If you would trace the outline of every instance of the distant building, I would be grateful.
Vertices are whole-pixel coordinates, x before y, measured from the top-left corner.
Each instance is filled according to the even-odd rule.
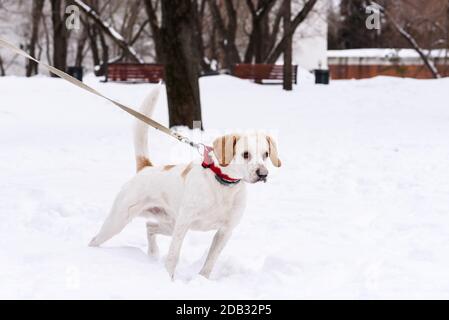
[[[428,68],[424,65],[423,61],[415,50],[411,49],[353,49],[349,50],[328,50],[328,63],[332,79],[360,79],[378,76],[386,76],[407,77],[421,79],[428,79],[433,78],[432,74]],[[449,76],[449,52],[445,50],[434,50],[425,53],[436,66],[439,72],[443,76]]]

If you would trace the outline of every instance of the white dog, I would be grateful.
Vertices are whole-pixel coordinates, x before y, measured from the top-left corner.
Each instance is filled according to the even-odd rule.
[[[240,220],[246,204],[245,182],[254,183],[266,180],[268,173],[265,163],[269,157],[275,167],[279,167],[281,163],[278,157],[276,144],[270,136],[260,134],[242,135],[233,134],[217,138],[213,144],[213,153],[206,155],[202,165],[191,164],[171,166],[154,167],[149,160],[148,145],[148,126],[139,120],[135,123],[134,139],[137,167],[137,173],[122,189],[116,198],[111,211],[98,234],[90,241],[90,246],[98,246],[117,234],[134,218],[139,216],[147,219],[148,255],[158,256],[159,251],[156,239],[157,234],[173,236],[165,264],[167,271],[173,280],[183,240],[189,229],[202,231],[217,230],[200,274],[208,278],[220,253],[230,237],[233,230]],[[151,117],[158,96],[159,88],[156,88],[144,101],[140,112]]]

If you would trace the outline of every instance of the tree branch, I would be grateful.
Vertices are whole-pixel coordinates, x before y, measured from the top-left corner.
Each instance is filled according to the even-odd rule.
[[[297,15],[294,19],[291,24],[291,28],[288,33],[284,35],[280,42],[276,45],[275,49],[269,54],[266,60],[266,63],[272,64],[276,62],[279,57],[282,53],[286,42],[288,41],[288,37],[293,36],[293,35],[300,24],[305,20],[316,4],[317,0],[309,0],[304,6],[303,8]]]
[[[139,30],[137,32],[132,38],[130,42],[130,45],[133,45],[138,39],[146,26],[149,22],[148,18],[147,21],[146,19],[139,28]]]
[[[156,57],[156,60],[158,63],[162,63],[164,59],[163,55],[162,44],[162,37],[160,28],[159,23],[156,12],[157,12],[158,8],[159,1],[156,1],[156,6],[153,6],[152,0],[144,0],[145,7],[149,20],[152,36],[154,41]]]
[[[73,0],[76,5],[78,5],[83,12],[96,23],[101,30],[107,35],[128,55],[136,62],[143,63],[143,59],[139,58],[136,52],[132,46],[128,43],[125,40],[120,33],[117,32],[114,28],[103,21],[95,10],[86,4],[81,0]]]
[[[272,30],[270,37],[268,51],[267,49],[268,54],[273,50],[274,46],[275,46],[279,31],[281,22],[283,17],[284,10],[284,6],[282,5],[281,5],[276,15]]]
[[[414,49],[418,53],[420,57],[423,61],[426,66],[432,74],[433,77],[437,79],[441,77],[438,70],[433,62],[425,54],[423,49],[419,45],[413,36],[409,33],[402,27],[399,24],[384,8],[377,3],[373,2],[374,5],[378,7],[380,13],[384,15],[391,22],[393,26],[400,34]]]

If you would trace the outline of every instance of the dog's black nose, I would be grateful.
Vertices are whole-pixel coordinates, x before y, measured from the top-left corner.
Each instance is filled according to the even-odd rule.
[[[267,177],[268,173],[266,170],[257,169],[256,172],[257,176],[261,179],[265,179]]]

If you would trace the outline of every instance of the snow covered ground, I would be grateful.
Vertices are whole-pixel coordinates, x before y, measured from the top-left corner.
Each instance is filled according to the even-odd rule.
[[[210,281],[197,276],[213,233],[190,232],[185,240],[175,282],[170,281],[161,261],[154,262],[146,256],[146,238],[143,220],[136,220],[121,234],[100,248],[88,248],[87,243],[99,228],[119,188],[134,172],[130,117],[110,104],[60,80],[41,77],[30,79],[15,77],[0,78],[0,298],[132,298],[145,299],[186,298],[361,298],[449,298],[449,79],[427,80],[384,78],[354,81],[334,81],[328,86],[317,86],[306,81],[289,94],[277,86],[261,86],[226,76],[201,78],[201,89],[206,141],[227,130],[263,129],[277,136],[283,167],[273,172],[268,184],[250,185],[248,207],[243,219],[220,258]],[[187,161],[189,157],[197,157],[189,149],[161,133],[150,130],[151,154],[155,163],[162,164]],[[106,94],[132,106],[138,106],[151,85],[103,84],[90,76],[86,81]],[[168,122],[164,94],[155,115],[157,121]],[[159,237],[164,258],[170,238]]]

